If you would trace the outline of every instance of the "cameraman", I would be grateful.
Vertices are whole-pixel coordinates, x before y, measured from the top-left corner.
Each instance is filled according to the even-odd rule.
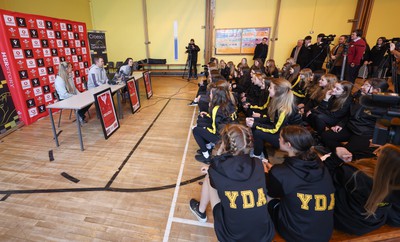
[[[321,33],[317,35],[317,42],[311,46],[312,52],[312,60],[314,60],[314,61],[310,66],[313,72],[317,70],[322,70],[322,66],[327,56],[330,51],[329,44],[329,42],[325,42],[328,40],[323,41],[324,38],[326,38],[325,34]]]
[[[191,39],[187,47],[186,48],[186,53],[188,53],[188,59],[187,61],[189,65],[189,78],[193,78],[193,76],[196,80],[198,78],[197,73],[197,61],[198,53],[200,50],[200,49],[195,43],[194,39]],[[192,71],[193,69],[193,73]]]

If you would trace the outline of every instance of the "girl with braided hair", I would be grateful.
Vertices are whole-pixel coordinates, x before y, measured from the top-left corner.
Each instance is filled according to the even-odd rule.
[[[194,199],[190,199],[190,209],[200,222],[207,222],[206,209],[209,202],[213,210],[214,224],[214,230],[219,241],[271,241],[274,235],[274,228],[267,210],[267,206],[264,169],[262,163],[259,159],[250,157],[249,153],[253,145],[251,131],[243,125],[235,124],[227,124],[221,132],[221,140],[217,148],[217,156],[214,157],[209,167],[203,167],[202,172],[207,174],[203,182],[200,202]]]

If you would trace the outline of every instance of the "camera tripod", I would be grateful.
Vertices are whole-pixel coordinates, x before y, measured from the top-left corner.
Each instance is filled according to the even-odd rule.
[[[188,50],[188,55],[186,63],[183,74],[182,75],[182,79],[184,79],[186,74],[187,74],[187,78],[188,82],[190,78],[191,77],[192,65],[192,55],[191,50]]]
[[[388,53],[381,62],[378,67],[377,72],[378,73],[377,77],[386,79],[389,68],[391,68],[391,75],[392,81],[394,88],[395,93],[399,94],[400,90],[400,87],[398,81],[398,77],[396,59],[390,51],[388,48],[387,53]]]

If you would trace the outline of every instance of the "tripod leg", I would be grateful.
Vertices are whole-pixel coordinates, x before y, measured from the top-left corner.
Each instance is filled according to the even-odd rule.
[[[184,79],[185,74],[187,70],[188,64],[188,60],[185,65],[184,71],[182,75],[182,79]]]

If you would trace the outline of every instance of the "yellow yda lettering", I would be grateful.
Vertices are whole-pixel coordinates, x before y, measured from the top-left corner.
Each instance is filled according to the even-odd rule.
[[[254,196],[252,191],[250,190],[244,190],[246,191],[241,191],[241,194],[243,202],[243,209],[252,208],[253,208],[255,204],[254,201]]]
[[[300,200],[302,204],[300,209],[309,210],[308,202],[309,204],[309,202],[312,198],[313,197],[309,194],[307,194],[297,193],[297,196]]]
[[[235,209],[237,208],[236,201],[235,203],[237,196],[238,198],[238,192],[236,191],[225,191],[225,196],[229,199],[230,203],[230,208]]]
[[[267,202],[266,196],[265,196],[263,188],[259,188],[258,190],[257,188],[258,193],[258,197],[257,206],[258,207],[265,205]]]
[[[334,193],[331,193],[330,195],[331,199],[329,207],[328,205],[328,210],[333,210],[335,205],[335,198]]]
[[[316,194],[315,196],[314,194],[315,204],[315,211],[325,211],[327,207],[327,199],[325,195],[323,194]]]

